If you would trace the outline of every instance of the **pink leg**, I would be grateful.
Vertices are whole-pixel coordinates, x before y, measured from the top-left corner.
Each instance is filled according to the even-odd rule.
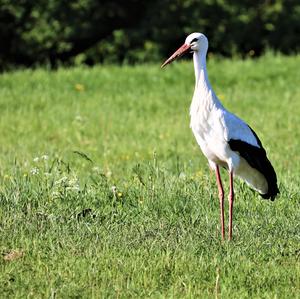
[[[224,213],[224,192],[220,175],[219,168],[220,167],[216,166],[216,176],[218,189],[220,204],[220,214],[221,228],[222,240],[226,239],[225,238]]]
[[[228,237],[230,241],[232,238],[232,222],[233,206],[234,196],[233,179],[233,173],[231,170],[230,175],[230,183],[229,200],[229,237]]]

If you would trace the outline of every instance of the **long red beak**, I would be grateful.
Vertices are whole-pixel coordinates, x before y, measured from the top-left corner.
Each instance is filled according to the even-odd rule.
[[[186,53],[190,50],[191,46],[187,44],[184,44],[172,54],[161,66],[161,68],[162,68],[168,64],[169,64]]]

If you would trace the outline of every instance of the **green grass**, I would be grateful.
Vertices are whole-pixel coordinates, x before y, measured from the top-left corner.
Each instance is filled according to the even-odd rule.
[[[300,298],[300,207],[299,203],[300,133],[299,113],[300,109],[300,56],[286,57],[269,54],[258,60],[210,60],[208,66],[211,83],[227,108],[246,120],[259,135],[277,172],[281,194],[275,202],[264,201],[241,182],[235,181],[236,197],[234,212],[234,241],[221,243],[220,239],[219,210],[214,174],[209,171],[206,160],[201,154],[189,128],[189,108],[194,86],[192,62],[177,63],[161,71],[157,64],[131,67],[104,66],[71,68],[50,72],[42,69],[18,71],[1,75],[0,82],[0,205],[0,297],[7,298],[241,298]],[[226,171],[222,173],[223,179],[228,182]]]

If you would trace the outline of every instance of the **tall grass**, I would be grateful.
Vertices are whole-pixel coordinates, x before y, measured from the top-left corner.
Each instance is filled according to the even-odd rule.
[[[18,71],[0,75],[0,205],[0,252],[0,293],[3,298],[71,297],[206,298],[299,298],[300,272],[299,266],[300,242],[299,211],[300,121],[300,89],[299,56],[287,57],[269,54],[257,60],[225,60],[211,59],[208,64],[210,80],[220,98],[226,107],[247,121],[260,137],[278,174],[281,195],[274,203],[264,201],[241,182],[235,181],[236,197],[234,212],[234,241],[221,243],[220,239],[219,210],[215,180],[190,131],[188,111],[194,84],[192,63],[177,63],[164,70],[155,65],[129,67],[99,66],[92,68],[78,67],[50,72],[42,69]],[[221,176],[228,182],[227,175],[224,171]]]

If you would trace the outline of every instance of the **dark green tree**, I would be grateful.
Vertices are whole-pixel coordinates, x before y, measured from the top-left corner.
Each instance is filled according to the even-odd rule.
[[[49,63],[54,66],[60,63],[83,63],[92,64],[105,61],[134,63],[161,59],[169,54],[182,43],[186,35],[195,31],[201,31],[208,36],[210,43],[210,51],[228,56],[238,54],[243,56],[250,55],[260,55],[267,47],[287,54],[299,52],[300,44],[300,2],[296,0],[247,0],[243,1],[231,0],[157,0],[148,1],[130,0],[125,1],[117,0],[113,1],[79,0],[70,1],[62,0],[0,0],[0,69],[16,65],[30,66],[37,64]]]

